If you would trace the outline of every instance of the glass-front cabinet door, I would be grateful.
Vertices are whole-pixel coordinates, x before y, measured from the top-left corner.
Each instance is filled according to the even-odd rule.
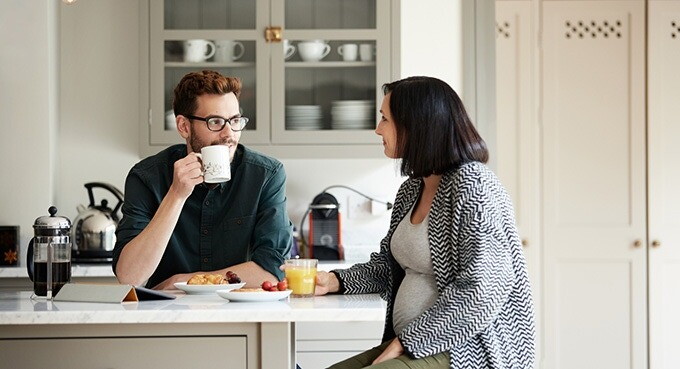
[[[270,134],[269,112],[269,49],[262,36],[262,31],[269,23],[269,0],[151,0],[149,18],[150,45],[149,54],[150,98],[150,114],[149,124],[151,145],[165,146],[184,141],[176,131],[172,109],[173,89],[186,73],[207,69],[216,70],[224,75],[240,77],[243,85],[240,99],[241,113],[250,119],[242,136],[244,142],[257,143],[268,143]]]
[[[314,156],[313,150],[331,150],[338,155],[344,155],[345,146],[361,145],[365,152],[375,152],[381,155],[380,142],[373,132],[378,118],[377,110],[382,98],[381,85],[391,80],[392,70],[391,9],[395,0],[149,0],[148,24],[149,50],[148,67],[149,91],[148,151],[156,151],[183,140],[176,131],[172,109],[173,89],[185,73],[207,69],[214,69],[226,75],[240,77],[243,85],[240,103],[243,115],[250,119],[240,141],[266,153],[284,156],[295,152]],[[355,158],[362,151],[353,150]]]
[[[374,131],[378,117],[376,104],[380,104],[382,98],[381,85],[390,81],[390,0],[285,0],[272,2],[272,23],[283,25],[283,42],[276,43],[272,55],[272,144],[339,144],[343,145],[379,143]]]

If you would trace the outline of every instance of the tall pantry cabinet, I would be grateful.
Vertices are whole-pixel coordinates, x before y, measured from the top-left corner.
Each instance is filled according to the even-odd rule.
[[[543,368],[638,368],[667,369],[680,367],[680,352],[676,348],[680,335],[680,214],[680,168],[676,162],[680,157],[680,75],[680,0],[645,0],[498,1],[497,9],[498,136],[507,139],[498,145],[499,173],[514,197],[522,237],[539,238],[526,247],[533,284],[539,284],[536,300],[539,314],[539,365]],[[515,28],[531,30],[506,36],[501,30],[513,24],[507,20],[523,21]]]
[[[677,346],[680,341],[680,166],[680,70],[680,1],[655,0],[648,3],[648,108],[648,169],[649,185],[648,200],[649,222],[648,232],[649,282],[649,360],[651,369],[663,369],[680,368],[680,351]]]

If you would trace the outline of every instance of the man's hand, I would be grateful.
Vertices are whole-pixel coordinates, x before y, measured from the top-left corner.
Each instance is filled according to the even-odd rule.
[[[171,186],[169,192],[173,192],[182,199],[188,198],[191,194],[195,186],[203,182],[202,167],[201,163],[197,155],[191,153],[174,163],[173,177],[173,181]]]
[[[403,347],[398,338],[394,338],[390,343],[385,349],[380,356],[377,357],[371,364],[376,364],[392,359],[402,355],[404,351]]]
[[[339,291],[339,282],[335,274],[322,271],[318,271],[316,276],[316,280],[315,295],[324,295],[328,293],[335,292]]]
[[[161,290],[176,289],[174,285],[174,283],[181,282],[185,282],[189,280],[191,278],[192,274],[176,274],[157,285],[152,288],[155,290]]]

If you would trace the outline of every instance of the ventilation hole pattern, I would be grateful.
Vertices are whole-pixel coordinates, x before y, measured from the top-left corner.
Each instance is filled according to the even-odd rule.
[[[602,21],[591,20],[587,21],[582,20],[572,21],[567,20],[565,23],[565,36],[567,39],[600,38],[608,39],[609,38],[622,38],[623,29],[623,24],[620,20],[610,21],[606,20]]]
[[[500,37],[509,38],[510,36],[510,23],[506,21],[502,22],[496,22],[496,28],[497,30],[496,37]]]
[[[680,39],[680,21],[671,21],[671,37],[674,39]]]

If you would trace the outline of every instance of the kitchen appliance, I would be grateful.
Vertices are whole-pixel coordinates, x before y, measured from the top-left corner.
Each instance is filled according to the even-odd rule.
[[[321,260],[344,260],[344,253],[341,238],[341,224],[338,200],[331,194],[326,192],[322,192],[315,197],[309,207],[310,211],[309,224],[309,257]]]
[[[78,205],[78,217],[74,220],[71,234],[73,245],[73,263],[110,263],[112,259],[114,246],[116,242],[115,232],[119,221],[118,213],[124,201],[124,196],[122,192],[110,184],[98,182],[91,182],[84,185],[88,192],[89,204],[87,208],[82,205]],[[93,192],[94,188],[102,188],[114,195],[118,202],[113,209],[109,208],[107,199],[101,199],[100,205],[96,205]]]
[[[70,281],[71,275],[71,247],[69,233],[72,224],[68,218],[61,216],[56,216],[57,208],[52,205],[48,210],[49,216],[42,216],[36,219],[33,226],[34,230],[34,237],[30,240],[27,252],[27,270],[30,280],[34,282],[34,295],[50,298],[59,291],[62,286]]]

